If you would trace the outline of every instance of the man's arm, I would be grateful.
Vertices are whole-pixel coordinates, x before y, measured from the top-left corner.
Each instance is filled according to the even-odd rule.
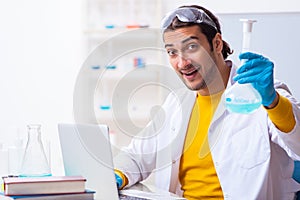
[[[294,127],[296,123],[295,118],[294,116],[291,102],[286,98],[282,96],[277,93],[276,98],[272,104],[267,108],[266,109],[271,120],[277,128],[283,132],[287,133],[293,130]]]

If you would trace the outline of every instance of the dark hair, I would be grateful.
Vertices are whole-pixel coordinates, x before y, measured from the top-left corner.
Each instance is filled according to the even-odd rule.
[[[166,31],[171,30],[175,30],[179,28],[196,25],[200,27],[201,32],[205,35],[210,45],[212,51],[213,48],[212,43],[212,41],[213,39],[217,33],[221,33],[220,23],[219,23],[218,19],[215,15],[205,8],[201,6],[196,5],[193,5],[189,6],[182,6],[179,8],[190,7],[197,8],[203,10],[212,20],[215,23],[217,30],[213,27],[210,25],[203,23],[184,22],[178,21],[180,20],[176,17],[174,18],[172,22],[165,30]],[[226,59],[229,55],[233,53],[228,43],[223,40],[223,45],[222,54],[224,59]]]

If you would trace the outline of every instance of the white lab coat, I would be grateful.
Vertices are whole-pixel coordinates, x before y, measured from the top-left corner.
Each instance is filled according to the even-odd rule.
[[[277,129],[268,117],[266,110],[261,106],[257,111],[252,114],[239,114],[229,113],[224,106],[224,102],[223,95],[211,123],[208,134],[210,147],[213,160],[225,199],[248,199],[252,200],[257,199],[266,200],[277,199],[282,200],[294,198],[294,192],[300,190],[299,184],[291,178],[293,170],[294,164],[293,160],[300,160],[300,105],[291,95],[286,85],[280,82],[276,82],[275,87],[278,93],[283,96],[287,97],[292,103],[296,124],[293,130],[289,133],[284,133]],[[156,176],[156,186],[182,196],[181,186],[178,179],[179,163],[183,148],[186,133],[190,116],[196,97],[196,93],[185,89],[178,92],[170,94],[163,105],[163,110],[148,125],[114,160],[115,168],[123,171],[128,178],[129,182],[128,186],[145,179],[149,176],[151,172],[155,172]],[[232,68],[229,82],[227,87],[231,87],[233,83],[232,78],[236,70]]]

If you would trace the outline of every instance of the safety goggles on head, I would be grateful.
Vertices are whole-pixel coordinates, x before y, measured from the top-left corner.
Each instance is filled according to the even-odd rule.
[[[175,17],[177,17],[181,22],[196,23],[200,24],[203,23],[211,26],[217,30],[218,30],[215,23],[212,20],[203,10],[197,8],[191,7],[182,7],[168,13],[166,15],[163,19],[161,25],[161,27],[163,31],[167,29],[167,28],[172,22]]]

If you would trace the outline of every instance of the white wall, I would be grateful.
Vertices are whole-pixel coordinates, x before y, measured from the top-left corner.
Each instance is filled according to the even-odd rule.
[[[82,61],[81,46],[81,0],[26,0],[2,0],[0,3],[0,90],[1,94],[0,107],[0,141],[4,141],[8,145],[13,144],[13,139],[17,137],[17,131],[23,137],[26,133],[26,125],[30,123],[38,123],[42,124],[42,131],[43,137],[51,140],[52,144],[52,163],[53,173],[62,174],[61,161],[57,136],[57,122],[73,121],[72,110],[72,99],[74,83]]]
[[[262,0],[264,1],[258,0],[230,0],[226,1],[214,0],[178,0],[174,1],[168,0],[161,0],[166,3],[164,6],[168,8],[177,7],[180,5],[185,5],[196,4],[201,5],[216,13],[253,13],[262,12],[266,13],[279,12],[296,12],[300,11],[300,4],[298,0],[289,0],[284,2],[280,0]]]

